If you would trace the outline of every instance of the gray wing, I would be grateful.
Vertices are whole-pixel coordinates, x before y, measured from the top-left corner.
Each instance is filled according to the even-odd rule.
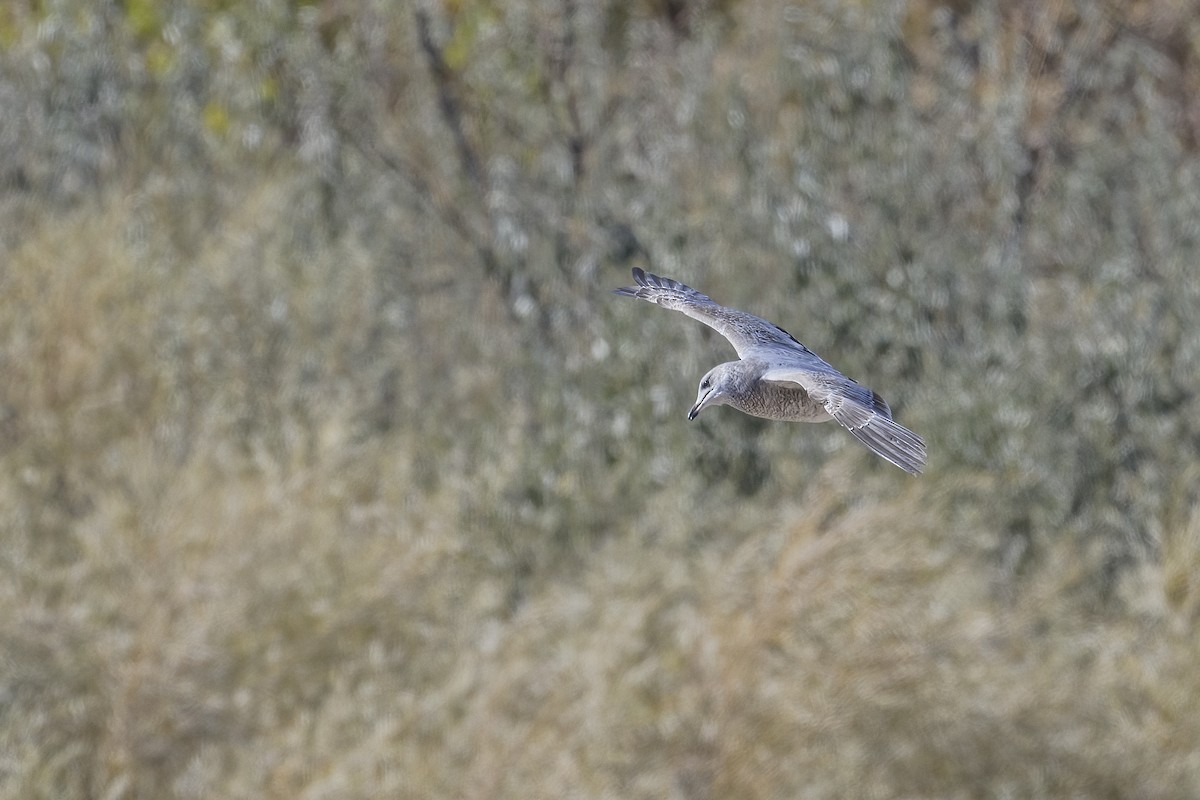
[[[615,294],[643,299],[667,308],[677,310],[700,321],[722,334],[734,347],[740,358],[765,351],[784,350],[812,354],[807,348],[779,326],[749,313],[721,305],[691,287],[669,278],[664,278],[633,267],[632,276],[639,286],[614,289]]]
[[[805,389],[811,397],[821,403],[829,414],[859,441],[875,453],[896,466],[914,475],[921,472],[926,462],[926,445],[920,436],[894,421],[888,404],[876,392],[848,378],[832,368],[810,368],[806,365],[777,365],[765,370],[761,380],[796,383]]]

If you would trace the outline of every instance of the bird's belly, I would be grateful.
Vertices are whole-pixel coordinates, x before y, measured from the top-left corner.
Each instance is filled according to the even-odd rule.
[[[811,402],[803,404],[799,404],[793,408],[784,409],[773,413],[761,414],[756,414],[773,420],[795,422],[808,422],[815,423],[828,421],[833,419],[820,404]]]
[[[761,382],[752,400],[738,409],[748,414],[773,420],[799,422],[823,422],[832,419],[822,404],[812,399],[806,391],[800,388],[792,388],[768,382]]]

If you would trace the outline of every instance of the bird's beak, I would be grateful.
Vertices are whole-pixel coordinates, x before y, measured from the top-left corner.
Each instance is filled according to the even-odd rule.
[[[687,415],[687,419],[690,421],[695,419],[698,415],[703,405],[703,401],[699,401],[690,409]]]

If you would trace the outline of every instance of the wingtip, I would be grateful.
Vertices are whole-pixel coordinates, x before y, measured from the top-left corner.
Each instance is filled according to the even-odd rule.
[[[913,476],[920,476],[923,472],[927,464],[925,452],[922,450],[917,456],[909,459],[904,463],[891,462]]]
[[[913,477],[918,477],[923,473],[926,463],[924,459],[897,458],[881,453],[876,450],[876,454],[891,464],[901,469]]]
[[[921,442],[920,449],[911,452],[899,451],[895,459],[876,450],[875,452],[894,465],[915,477],[922,474],[926,466],[926,453],[923,442]]]
[[[888,418],[877,417],[872,422],[862,426],[846,426],[851,435],[875,454],[895,466],[914,476],[921,474],[926,464],[926,445],[921,437]]]
[[[639,293],[640,290],[654,286],[658,279],[656,275],[646,273],[641,267],[633,267],[631,271],[634,280],[637,285],[636,287],[622,287],[612,290],[612,293],[623,296],[638,297],[643,297]]]

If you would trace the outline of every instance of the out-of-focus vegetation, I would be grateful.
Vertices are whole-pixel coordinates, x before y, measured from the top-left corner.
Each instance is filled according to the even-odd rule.
[[[429,4],[55,0],[0,9],[0,798],[629,797],[1200,797],[1200,406],[1194,386],[1200,370],[1200,12],[1187,1],[912,3],[449,0]],[[726,411],[686,424],[696,378],[733,352],[700,324],[607,294],[640,264],[772,319],[890,399],[899,419],[929,439],[930,469],[915,480],[870,455],[834,426],[770,425]]]

